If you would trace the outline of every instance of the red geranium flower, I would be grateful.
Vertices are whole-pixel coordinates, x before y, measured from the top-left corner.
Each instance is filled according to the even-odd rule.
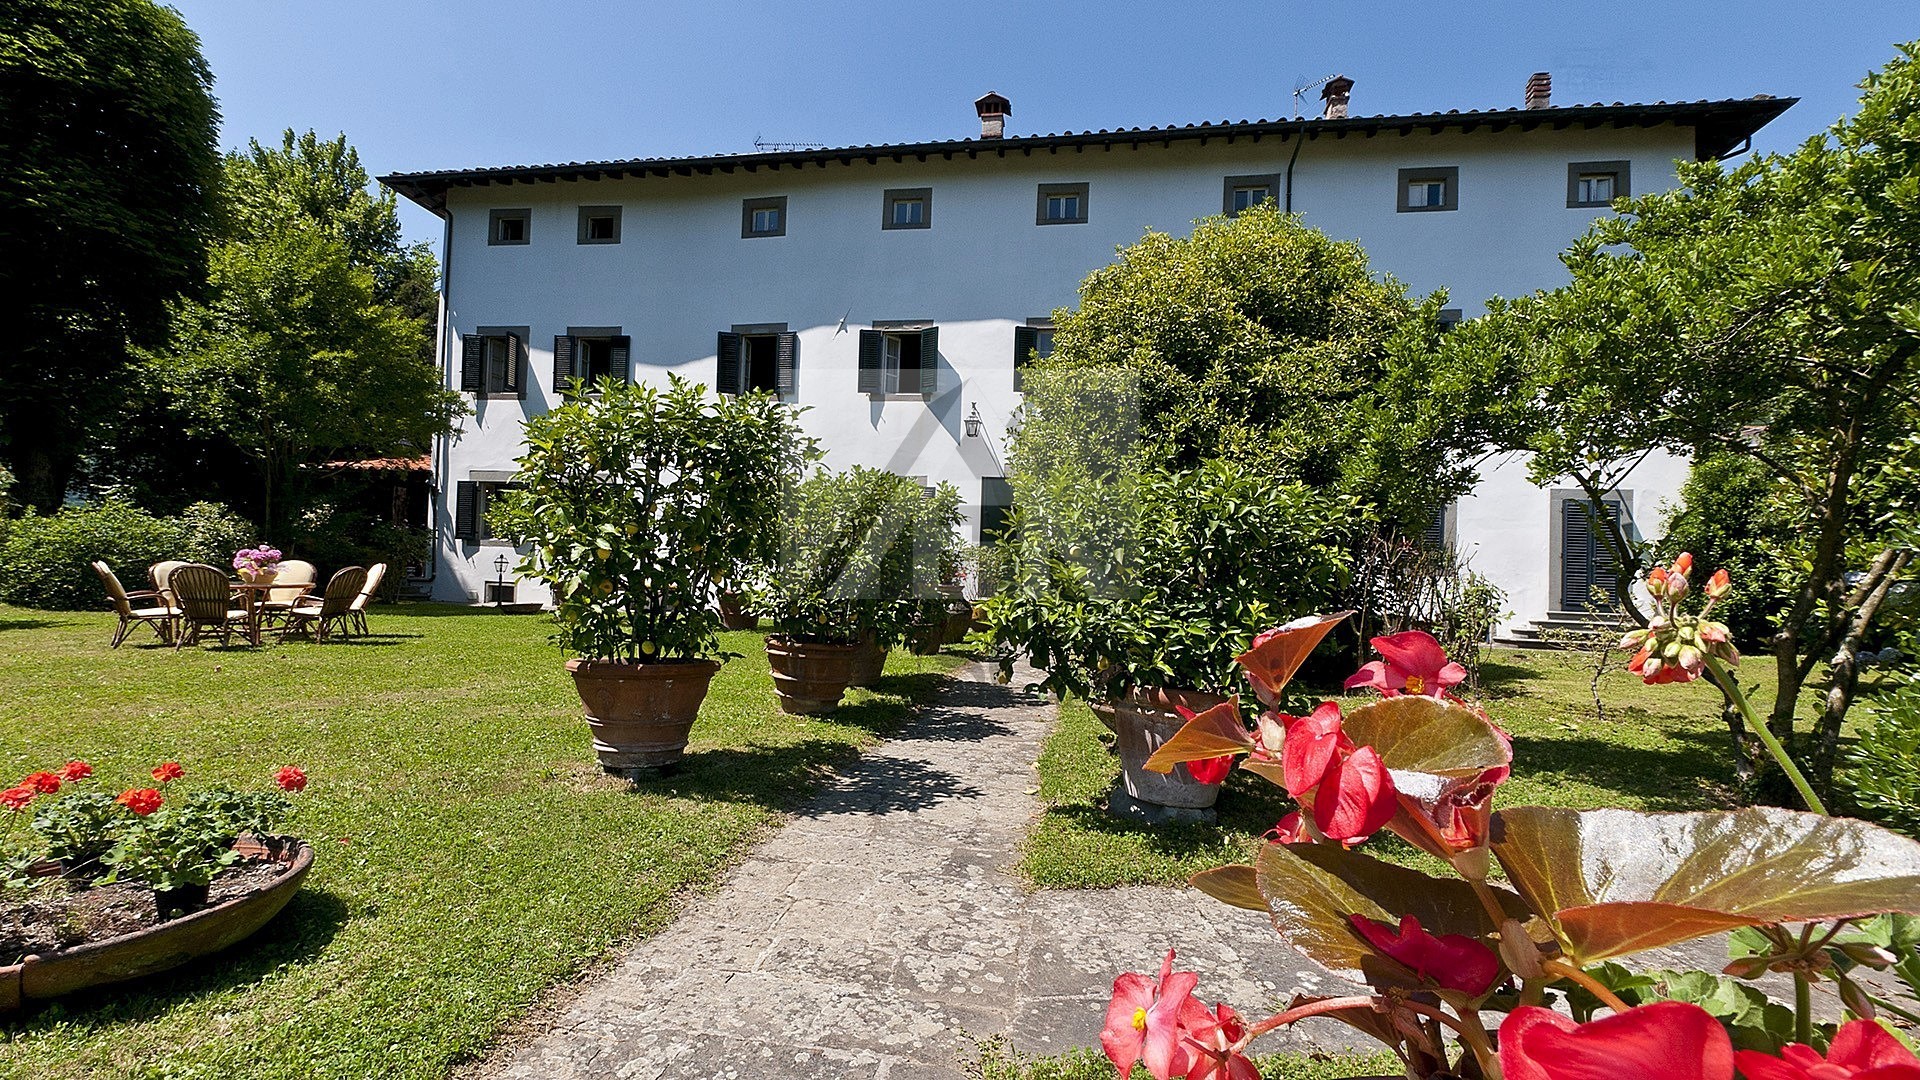
[[[0,805],[13,812],[21,812],[31,803],[38,793],[33,788],[25,786],[14,786],[0,791]]]
[[[67,763],[61,770],[61,775],[69,782],[82,780],[93,776],[93,769],[90,764],[82,760],[74,760]]]
[[[1353,926],[1374,949],[1407,967],[1418,977],[1444,989],[1457,991],[1476,998],[1485,994],[1499,977],[1500,963],[1495,953],[1483,943],[1465,935],[1451,934],[1436,936],[1426,931],[1414,915],[1402,916],[1397,933],[1388,927],[1364,916],[1356,914],[1349,917]]]
[[[1372,638],[1370,643],[1384,659],[1366,664],[1343,684],[1349,689],[1367,686],[1375,687],[1384,696],[1394,696],[1400,693],[1421,694],[1438,698],[1443,697],[1446,688],[1465,680],[1466,672],[1462,666],[1448,661],[1443,648],[1431,635],[1420,631],[1407,631],[1398,634]]]
[[[38,794],[53,794],[58,792],[62,784],[60,777],[54,773],[47,771],[35,771],[22,779],[19,786],[31,788]]]
[[[180,778],[184,775],[184,770],[178,762],[168,761],[156,766],[151,772],[152,778],[161,783],[167,783]]]
[[[1205,1009],[1191,994],[1199,979],[1196,972],[1172,972],[1174,953],[1170,948],[1164,956],[1157,982],[1137,973],[1125,973],[1116,978],[1100,1043],[1123,1080],[1129,1080],[1135,1061],[1143,1061],[1151,1075],[1160,1080],[1188,1072],[1192,1055],[1182,1043],[1183,1021],[1205,1018]]]
[[[1499,1058],[1505,1080],[1733,1080],[1734,1058],[1730,1038],[1718,1020],[1697,1004],[1667,1001],[1648,1004],[1583,1024],[1546,1008],[1525,1005],[1511,1012],[1499,1029]]]
[[[1853,1020],[1838,1029],[1824,1057],[1810,1047],[1798,1043],[1785,1046],[1778,1058],[1755,1051],[1737,1051],[1734,1056],[1741,1074],[1751,1080],[1920,1080],[1920,1059],[1880,1025],[1870,1020]]]
[[[300,768],[289,765],[281,768],[277,771],[274,778],[277,785],[285,791],[294,792],[303,791],[307,785],[307,776]]]
[[[116,802],[127,807],[135,815],[144,817],[159,809],[163,803],[163,798],[157,790],[149,788],[147,789],[129,789],[116,798]]]

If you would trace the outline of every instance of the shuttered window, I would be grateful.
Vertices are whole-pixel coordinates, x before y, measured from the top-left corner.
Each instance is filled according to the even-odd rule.
[[[623,384],[630,379],[631,338],[602,329],[584,328],[570,328],[570,333],[554,338],[554,384],[557,394],[577,388],[588,391],[606,377]]]
[[[1003,477],[983,477],[981,481],[981,495],[980,544],[994,543],[1005,534],[1010,519],[1013,502],[1013,493],[1010,483]]]
[[[1617,562],[1611,545],[1600,530],[1617,523],[1621,516],[1621,504],[1610,499],[1602,504],[1605,524],[1595,519],[1592,505],[1584,499],[1570,498],[1562,503],[1561,540],[1561,611],[1592,611],[1597,590],[1602,603],[1609,608],[1617,603]]]
[[[461,391],[482,396],[525,398],[527,357],[525,328],[481,327],[475,333],[462,336]]]
[[[1449,502],[1437,508],[1423,532],[1421,539],[1421,546],[1430,552],[1443,552],[1450,547],[1450,526],[1455,504]]]
[[[1049,356],[1053,350],[1054,329],[1049,321],[1033,320],[1026,326],[1016,326],[1014,330],[1013,389],[1019,391],[1023,389],[1024,370],[1032,360]]]
[[[938,388],[938,327],[927,326],[862,330],[860,334],[858,391],[866,394],[935,396]]]
[[[457,481],[454,514],[454,539],[475,544],[494,539],[495,535],[489,526],[487,516],[491,505],[504,493],[516,487],[514,483],[491,481]]]
[[[716,350],[717,365],[716,388],[721,394],[736,394],[762,390],[788,399],[795,394],[798,347],[798,335],[781,329],[763,329],[751,327],[719,332]]]

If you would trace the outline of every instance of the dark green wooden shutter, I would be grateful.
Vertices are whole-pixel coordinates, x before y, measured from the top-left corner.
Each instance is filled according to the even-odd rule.
[[[782,333],[777,336],[775,352],[776,366],[776,384],[778,393],[785,398],[795,394],[795,374],[797,359],[797,333]]]
[[[462,359],[460,388],[463,392],[482,393],[485,388],[485,364],[486,338],[479,335],[462,335]]]
[[[1446,531],[1448,504],[1444,504],[1435,510],[1431,519],[1423,533],[1422,544],[1427,551],[1440,552],[1447,548]]]
[[[980,543],[985,544],[994,542],[1004,535],[1012,511],[1013,493],[1010,483],[1003,477],[982,477],[981,482],[981,508]]]
[[[1038,332],[1036,328],[1028,326],[1016,326],[1014,330],[1013,387],[1017,391],[1022,389],[1024,370],[1037,347],[1038,339]]]
[[[526,357],[525,353],[526,343],[516,334],[506,334],[508,361],[506,368],[506,381],[502,391],[525,397],[525,390],[523,373]]]
[[[477,483],[469,481],[457,481],[456,486],[456,493],[454,515],[454,538],[458,540],[473,540],[477,534]]]
[[[877,394],[883,392],[882,367],[882,354],[885,336],[879,331],[867,329],[859,331],[858,378],[858,393]]]
[[[611,339],[609,350],[609,372],[615,383],[627,383],[630,379],[631,359],[631,339],[627,336],[617,336]]]
[[[744,353],[742,337],[736,333],[721,331],[718,336],[717,352],[718,366],[715,389],[721,394],[736,395],[743,391],[743,365]]]
[[[563,393],[572,387],[576,376],[575,369],[575,343],[573,337],[566,335],[558,335],[554,338],[553,357],[554,370],[553,385],[556,393]]]
[[[919,332],[920,341],[919,380],[918,392],[925,396],[932,397],[937,392],[938,358],[938,327],[927,327]],[[903,384],[902,392],[912,392]]]
[[[1597,587],[1610,600],[1617,600],[1617,562],[1611,547],[1599,532],[1591,504],[1585,500],[1569,499],[1563,504],[1561,586],[1562,610],[1586,611],[1591,609],[1593,590]],[[1602,504],[1607,522],[1617,522],[1620,514],[1620,504],[1610,500]]]

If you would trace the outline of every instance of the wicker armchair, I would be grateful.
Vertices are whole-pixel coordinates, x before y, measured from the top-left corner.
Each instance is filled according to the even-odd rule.
[[[348,567],[336,572],[329,581],[322,597],[305,596],[287,612],[281,639],[310,630],[319,642],[329,640],[331,630],[337,626],[344,632],[352,617],[351,606],[355,598],[365,587],[368,575],[366,568]]]
[[[203,631],[211,629],[225,646],[236,626],[250,643],[250,613],[245,607],[236,604],[228,575],[221,570],[205,564],[187,564],[174,569],[169,578],[169,586],[180,604],[184,629],[176,638],[175,647],[198,642]]]
[[[103,561],[96,560],[90,564],[105,586],[120,620],[109,644],[113,648],[119,647],[138,626],[147,626],[156,633],[162,642],[172,643],[180,611],[166,603],[156,590],[141,590],[129,593],[123,586],[112,569]],[[142,606],[133,606],[136,600],[142,602]]]
[[[350,622],[355,631],[362,635],[369,633],[365,612],[382,583],[387,569],[387,563],[377,563],[368,569],[364,587],[354,598],[350,605]]]
[[[177,609],[179,605],[177,597],[172,591],[170,581],[172,572],[182,566],[189,565],[185,560],[169,560],[157,563],[149,568],[148,575],[150,586],[164,604]]]
[[[282,620],[296,603],[310,594],[318,580],[316,567],[312,563],[300,560],[284,560],[280,564],[269,589],[263,599],[263,618],[267,620]]]

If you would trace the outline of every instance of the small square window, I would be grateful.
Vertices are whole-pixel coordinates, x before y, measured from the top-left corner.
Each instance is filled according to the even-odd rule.
[[[890,189],[884,192],[882,228],[886,230],[905,229],[930,229],[932,193],[930,188]]]
[[[529,243],[531,209],[511,209],[507,210],[490,210],[489,215],[489,228],[488,245],[525,245]]]
[[[785,235],[787,196],[743,200],[742,237],[747,238],[781,236]]]
[[[579,210],[577,240],[578,244],[616,244],[620,243],[621,210],[620,206],[581,206]]]
[[[1399,212],[1451,211],[1458,209],[1458,192],[1459,180],[1457,167],[1399,170],[1397,208]]]
[[[1630,162],[1621,161],[1571,162],[1568,167],[1567,207],[1571,208],[1582,207],[1607,207],[1616,199],[1630,196],[1629,185]]]
[[[1042,225],[1087,223],[1089,185],[1085,183],[1072,184],[1044,184],[1039,186],[1036,223]]]
[[[1236,215],[1267,200],[1276,200],[1280,189],[1278,175],[1226,176],[1224,183],[1222,212],[1230,216]]]
[[[1463,314],[1462,309],[1452,308],[1440,310],[1437,317],[1437,327],[1442,334],[1452,332],[1462,321]]]

